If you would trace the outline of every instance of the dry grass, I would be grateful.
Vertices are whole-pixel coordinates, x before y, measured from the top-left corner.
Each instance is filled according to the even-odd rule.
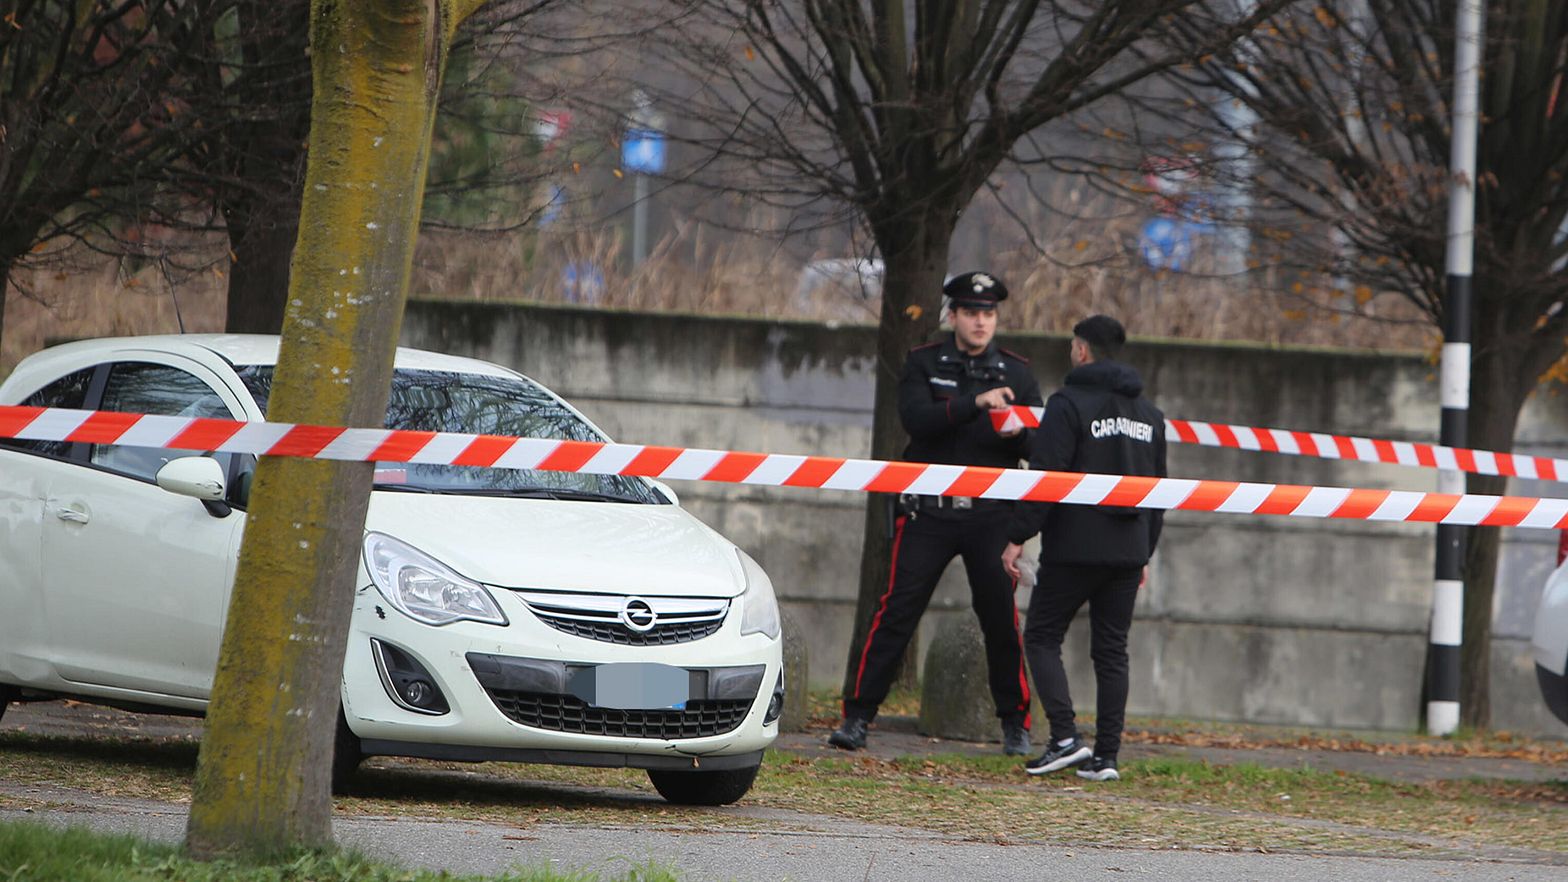
[[[1093,311],[1119,315],[1136,335],[1188,339],[1237,339],[1279,344],[1325,344],[1376,349],[1430,347],[1435,333],[1405,300],[1387,293],[1362,304],[1321,288],[1314,298],[1312,280],[1267,270],[1236,277],[1152,271],[1142,264],[1135,245],[1140,215],[1089,212],[1066,222],[1049,215],[1010,218],[998,203],[981,198],[967,222],[984,227],[987,263],[1014,291],[1004,320],[1009,328],[1060,332]],[[631,268],[622,225],[486,233],[428,232],[419,241],[411,295],[455,299],[505,299],[546,303],[585,302],[611,308],[819,320],[874,321],[879,301],[867,297],[853,277],[802,296],[797,289],[806,260],[853,257],[844,248],[720,230],[692,219],[676,217],[640,267]],[[73,262],[18,275],[29,296],[12,293],[6,307],[0,377],[23,356],[57,340],[106,335],[176,332],[222,330],[227,266],[221,242],[185,251],[184,262],[207,269],[172,276],[152,264],[133,270],[125,262],[77,257]],[[746,227],[776,230],[781,219],[759,215]]]
[[[555,823],[676,831],[735,830],[788,827],[804,832],[831,826],[834,818],[923,829],[974,841],[1007,843],[1114,844],[1139,848],[1210,848],[1318,853],[1491,857],[1556,862],[1568,851],[1568,796],[1562,784],[1478,781],[1402,784],[1352,774],[1211,764],[1171,757],[1129,761],[1118,784],[1093,784],[1063,775],[1032,779],[1021,774],[1017,760],[999,756],[817,757],[774,751],[744,806],[786,811],[786,815],[681,808],[661,802],[642,773],[635,770],[489,764],[480,766],[378,758],[358,777],[353,794],[336,801],[340,813],[462,818],[507,823],[542,834]],[[186,741],[40,737],[21,733],[0,734],[0,779],[7,781],[7,805],[54,810],[69,791],[187,803],[196,746]]]

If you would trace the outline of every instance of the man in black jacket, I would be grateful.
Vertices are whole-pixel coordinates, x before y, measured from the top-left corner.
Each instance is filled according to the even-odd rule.
[[[894,535],[892,576],[873,619],[844,702],[844,721],[828,740],[834,746],[853,751],[865,746],[868,726],[888,692],[894,674],[944,569],[955,556],[962,556],[985,641],[990,688],[1002,726],[1004,752],[1015,756],[1029,754],[1028,715],[1030,700],[1013,596],[1015,583],[1002,566],[1000,554],[1007,541],[1004,531],[1015,505],[1011,501],[907,494],[901,499]],[[974,272],[954,277],[942,288],[950,303],[953,331],[937,342],[914,348],[908,355],[899,385],[899,415],[911,439],[903,458],[908,461],[1015,468],[1028,452],[1026,432],[997,433],[988,412],[1016,404],[1039,406],[1042,396],[1024,358],[994,345],[997,305],[1008,296],[1006,286],[989,274]]]
[[[1025,629],[1025,652],[1050,723],[1051,739],[1044,754],[1026,764],[1027,773],[1041,774],[1079,765],[1078,776],[1094,780],[1114,780],[1128,690],[1127,638],[1137,593],[1162,529],[1162,511],[1069,504],[1027,503],[1020,505],[1007,529],[1008,541],[1002,564],[1016,579],[1021,545],[1038,532],[1042,537],[1040,566]],[[1070,354],[1072,368],[1062,389],[1051,396],[1032,440],[1031,469],[1119,475],[1167,476],[1164,415],[1141,396],[1143,384],[1135,370],[1114,360],[1127,339],[1119,321],[1097,314],[1075,325]],[[1093,752],[1078,736],[1060,645],[1072,618],[1086,601],[1090,605],[1092,658],[1097,684],[1096,735]]]

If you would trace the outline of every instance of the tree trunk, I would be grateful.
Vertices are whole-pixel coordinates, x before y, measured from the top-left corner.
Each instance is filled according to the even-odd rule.
[[[1506,329],[1495,327],[1502,323],[1504,310],[1478,311],[1477,346],[1473,354],[1467,443],[1475,449],[1512,452],[1519,414],[1534,383],[1521,377],[1529,362],[1527,348],[1510,339]],[[1478,527],[1468,530],[1463,567],[1464,591],[1461,657],[1460,710],[1462,725],[1482,731],[1490,727],[1490,661],[1496,573],[1500,555],[1501,527]],[[1472,474],[1467,476],[1467,491],[1472,493],[1497,495],[1507,491],[1507,478]]]
[[[907,439],[897,412],[897,384],[909,348],[927,341],[940,322],[941,287],[945,276],[952,222],[941,220],[954,214],[934,212],[897,241],[891,236],[877,235],[885,263],[882,306],[878,331],[871,457],[879,459],[899,459]],[[867,499],[863,546],[854,628],[847,659],[843,693],[851,694],[866,637],[880,600],[889,588],[891,572],[890,498],[883,494],[870,494]],[[918,675],[914,663],[918,640],[911,640],[897,683],[912,687]]]
[[[308,169],[281,352],[268,414],[274,420],[361,426],[383,425],[392,364],[411,264],[441,71],[455,25],[478,4],[408,0],[317,0],[312,9],[312,52],[315,82]],[[372,472],[372,464],[263,458],[258,469],[201,750],[187,832],[186,848],[197,857],[273,855],[297,848],[331,844],[330,769],[347,631]]]
[[[251,205],[226,212],[230,218],[227,224],[231,250],[234,256],[228,280],[225,330],[230,333],[251,333],[274,334],[281,330],[289,289],[289,268],[298,230],[299,201],[290,198],[288,206],[266,201],[265,205],[273,210],[274,217],[256,218]]]
[[[304,143],[310,132],[311,81],[307,43],[310,17],[309,0],[240,0],[236,7],[241,17],[242,51],[253,72],[238,80],[233,100],[252,113],[218,154],[233,178],[243,183],[219,192],[233,259],[228,282],[225,330],[231,333],[279,333],[289,295],[289,266],[299,227],[306,154]]]
[[[15,263],[9,258],[0,258],[0,355],[4,354],[3,337],[5,322],[6,307],[12,285],[10,278],[15,269]]]

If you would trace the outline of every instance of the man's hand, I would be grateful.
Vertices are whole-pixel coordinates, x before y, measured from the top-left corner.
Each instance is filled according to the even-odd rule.
[[[1015,394],[1010,388],[1005,386],[989,390],[976,396],[975,401],[978,408],[985,410],[1000,410],[1010,407]]]
[[[1022,545],[1009,543],[1004,550],[1001,557],[1005,571],[1016,581],[1021,578],[1021,574],[1018,562],[1022,552]]]

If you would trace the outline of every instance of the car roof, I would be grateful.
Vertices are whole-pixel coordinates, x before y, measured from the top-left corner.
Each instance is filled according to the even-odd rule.
[[[191,355],[193,349],[206,350],[235,365],[276,365],[278,358],[281,337],[275,335],[246,334],[179,334],[100,338],[70,342],[53,347],[35,355],[70,355],[97,350],[107,353],[132,349],[143,349]],[[485,375],[516,377],[519,373],[496,364],[476,359],[398,346],[395,357],[395,367],[402,369],[450,371]]]

